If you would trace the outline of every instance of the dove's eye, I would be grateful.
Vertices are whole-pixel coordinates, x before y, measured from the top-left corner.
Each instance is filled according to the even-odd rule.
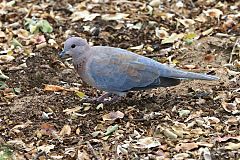
[[[72,43],[71,48],[75,48],[76,46],[77,45],[73,44]]]

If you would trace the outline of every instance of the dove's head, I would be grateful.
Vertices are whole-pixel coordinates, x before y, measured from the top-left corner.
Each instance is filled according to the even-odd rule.
[[[60,53],[60,57],[65,57],[63,56],[68,55],[72,57],[78,57],[85,53],[90,47],[86,40],[79,37],[71,37],[66,40],[64,44],[64,48],[62,52]]]

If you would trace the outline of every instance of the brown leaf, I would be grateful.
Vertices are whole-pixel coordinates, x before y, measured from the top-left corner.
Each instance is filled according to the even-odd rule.
[[[237,106],[236,103],[228,103],[224,101],[222,103],[222,107],[223,107],[225,111],[229,112],[233,112],[237,110]]]
[[[240,149],[240,143],[235,143],[229,142],[227,146],[225,146],[225,149],[230,150],[236,150]]]
[[[59,134],[61,136],[70,135],[71,133],[71,127],[68,125],[64,125],[62,129]]]
[[[176,146],[176,149],[179,153],[180,150],[185,151],[189,151],[193,149],[198,148],[199,145],[196,143],[181,143]]]
[[[102,116],[102,117],[104,121],[109,120],[115,120],[119,118],[120,118],[120,119],[124,117],[124,113],[123,113],[119,111],[115,112],[111,112]]]
[[[59,91],[63,91],[65,89],[63,87],[55,85],[45,85],[44,91],[57,91],[55,92]]]
[[[53,132],[56,132],[55,127],[52,125],[48,123],[45,123],[41,125],[41,133],[44,135],[53,135]]]

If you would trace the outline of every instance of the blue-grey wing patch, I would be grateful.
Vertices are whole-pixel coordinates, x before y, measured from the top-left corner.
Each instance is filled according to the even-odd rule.
[[[159,77],[158,63],[152,60],[132,53],[124,50],[112,48],[111,47],[108,51],[104,50],[103,54],[98,52],[98,55],[92,57],[92,61],[89,65],[89,72],[91,77],[94,81],[97,88],[107,91],[118,92],[122,92],[131,90],[134,88],[143,88],[153,84],[154,87],[156,82]],[[113,54],[113,50],[115,53]]]

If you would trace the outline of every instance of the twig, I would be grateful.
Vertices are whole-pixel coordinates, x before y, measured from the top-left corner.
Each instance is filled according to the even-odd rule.
[[[101,160],[101,159],[97,154],[93,147],[92,146],[88,140],[87,142],[87,147],[89,148],[96,160]]]
[[[41,152],[37,152],[37,153],[33,159],[34,160],[39,160],[39,157],[43,155],[46,157],[46,152],[44,151],[39,151]]]
[[[233,55],[236,53],[234,53],[237,45],[240,43],[240,39],[237,39],[234,45],[230,55],[229,63],[233,62],[232,61]]]

